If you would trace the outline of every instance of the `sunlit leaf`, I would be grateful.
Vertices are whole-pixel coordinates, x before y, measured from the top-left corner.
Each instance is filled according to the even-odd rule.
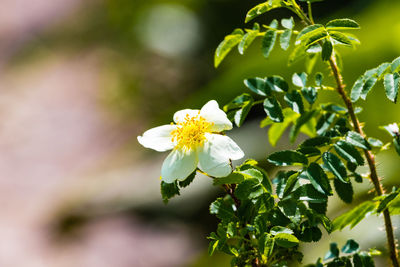
[[[218,67],[222,61],[226,56],[232,49],[234,47],[239,43],[240,43],[244,34],[244,32],[240,29],[235,29],[231,34],[226,36],[222,42],[220,43],[215,52],[214,61],[215,68],[216,67]]]

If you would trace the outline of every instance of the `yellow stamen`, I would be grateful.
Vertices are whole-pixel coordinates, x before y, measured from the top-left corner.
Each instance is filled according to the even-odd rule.
[[[207,121],[202,117],[198,114],[197,116],[191,117],[187,114],[183,122],[177,123],[177,129],[171,132],[172,141],[177,143],[176,148],[180,148],[186,150],[190,150],[203,145],[205,138],[205,133],[210,131],[210,127],[214,124]]]

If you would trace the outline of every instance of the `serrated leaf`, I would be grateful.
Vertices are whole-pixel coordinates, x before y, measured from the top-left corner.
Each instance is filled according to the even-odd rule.
[[[285,94],[284,99],[288,104],[294,112],[301,114],[304,113],[304,107],[302,99],[300,93],[296,91],[292,91],[290,94],[289,92]]]
[[[241,108],[235,112],[234,119],[234,121],[237,126],[238,127],[242,126],[243,123],[251,109],[252,107],[253,101],[252,99],[250,100],[245,102]]]
[[[257,78],[253,78],[245,79],[244,82],[245,86],[255,93],[262,96],[270,96],[271,94],[271,89],[269,85],[267,84],[266,80],[262,78],[256,77]]]
[[[301,92],[303,96],[311,105],[316,101],[317,97],[317,89],[314,87],[303,87],[301,90]]]
[[[224,221],[230,221],[234,216],[235,218],[235,212],[233,208],[233,201],[230,199],[217,198],[214,202],[212,202],[209,209],[210,213],[210,214],[214,214],[220,219]]]
[[[384,85],[387,98],[391,101],[395,103],[396,103],[397,99],[397,97],[400,85],[400,75],[397,73],[392,74],[390,73],[391,74],[386,74],[384,77]]]
[[[283,122],[284,119],[282,111],[281,106],[278,101],[274,98],[273,97],[269,97],[264,100],[263,106],[265,111],[272,121],[277,122]]]
[[[339,256],[339,250],[336,243],[332,242],[334,243],[330,243],[330,249],[327,253],[324,258],[324,262],[325,261],[332,259],[340,257]]]
[[[357,79],[352,88],[351,91],[350,97],[352,102],[355,102],[360,98],[362,89],[363,89],[364,83],[364,76],[362,75]]]
[[[294,25],[294,22],[293,17],[289,17],[291,18],[286,18],[288,19],[285,18],[281,20],[281,25],[285,28],[290,30],[293,29]]]
[[[336,114],[332,113],[325,113],[327,114],[323,114],[318,121],[316,127],[318,136],[323,134],[328,130],[335,119],[336,118]]]
[[[361,93],[360,97],[364,100],[365,100],[368,94],[373,87],[376,83],[378,79],[375,77],[371,77],[364,81],[364,84]]]
[[[337,156],[329,152],[325,152],[324,154],[323,152],[322,158],[326,168],[332,173],[339,179],[343,182],[345,183],[349,182],[349,178],[347,177],[347,173],[345,165],[342,162]]]
[[[351,182],[345,183],[340,180],[335,178],[334,180],[334,184],[335,190],[337,193],[340,199],[347,203],[351,203],[353,199],[353,195],[354,193],[353,188]]]
[[[328,137],[323,136],[320,136],[312,138],[306,140],[302,143],[299,145],[302,147],[319,147],[324,146],[330,143],[330,138]]]
[[[241,107],[245,104],[250,101],[251,102],[253,101],[253,97],[250,95],[246,93],[244,93],[236,97],[229,103],[223,107],[223,109],[226,113],[227,112],[233,109],[237,109]]]
[[[269,77],[268,77],[265,79],[266,83],[270,88],[272,90],[276,92],[286,92],[289,90],[289,86],[285,80],[280,76],[276,75],[274,75]]]
[[[359,251],[359,244],[352,239],[351,239],[346,242],[346,243],[342,248],[341,250],[342,252],[347,254],[354,253]]]
[[[294,85],[302,88],[306,86],[307,78],[307,73],[303,72],[301,73],[294,73],[292,76],[292,82]]]
[[[276,41],[277,34],[275,30],[268,30],[265,34],[263,39],[262,40],[262,44],[261,49],[264,57],[267,58],[268,58],[271,52],[272,51]]]
[[[400,57],[399,57],[395,59],[394,59],[391,64],[391,70],[394,74],[394,72],[399,72],[400,70]]]
[[[219,44],[215,52],[214,59],[214,63],[215,67],[218,67],[222,61],[226,56],[232,49],[235,46],[241,41],[244,34],[244,32],[240,29],[235,29],[231,34],[226,36],[223,41]]]
[[[162,198],[164,203],[168,203],[169,199],[177,195],[180,195],[180,191],[176,181],[172,183],[167,183],[163,181],[161,181],[161,192]]]
[[[327,196],[323,193],[318,192],[314,187],[313,185],[309,184],[304,184],[296,189],[295,192],[299,194],[299,200],[303,201],[307,201],[310,203],[326,203],[327,199]]]
[[[290,44],[291,37],[292,35],[292,31],[290,29],[286,29],[280,36],[280,45],[283,50],[287,50],[289,48]]]
[[[282,1],[278,0],[269,0],[254,7],[249,10],[246,15],[245,22],[246,23],[264,13],[273,9],[281,7],[287,5],[282,5]]]
[[[291,142],[293,143],[297,137],[299,133],[301,128],[311,120],[313,119],[315,114],[316,114],[316,110],[310,110],[312,111],[305,112],[295,121],[294,125],[291,130],[289,137]]]
[[[365,218],[366,215],[375,210],[375,209],[377,205],[375,202],[371,201],[365,201],[351,210],[341,215],[333,220],[333,231],[337,230],[341,230],[347,226],[351,226],[349,227],[352,228],[358,224],[361,220]]]
[[[296,43],[297,44],[304,40],[307,40],[310,36],[314,35],[319,32],[324,31],[325,31],[324,26],[320,24],[316,24],[305,27],[301,30],[297,36]]]
[[[293,235],[286,233],[278,233],[274,238],[277,245],[286,248],[290,248],[295,246],[299,244],[299,240]]]
[[[323,45],[322,47],[322,51],[321,56],[323,61],[325,61],[329,60],[332,54],[333,48],[333,46],[330,40],[326,40]]]
[[[337,19],[329,21],[326,25],[326,28],[329,29],[336,29],[334,30],[342,29],[346,30],[347,29],[358,29],[360,28],[359,24],[355,21],[350,19],[344,18],[346,19]]]
[[[386,62],[378,66],[377,73],[377,75],[380,79],[384,73],[385,74],[387,70],[391,70],[390,69],[391,64]]]
[[[308,47],[321,41],[325,39],[329,36],[327,32],[324,29],[323,31],[319,31],[314,34],[310,35],[306,41],[305,42],[305,46]]]
[[[244,174],[242,173],[236,172],[232,172],[232,173],[225,177],[217,178],[213,180],[213,184],[215,185],[230,184],[237,184],[242,182],[245,178]]]
[[[306,157],[302,154],[296,151],[290,150],[283,150],[285,151],[280,151],[273,153],[268,157],[268,161],[278,166],[284,166],[293,165],[297,163],[299,163],[305,165],[308,163],[307,157]]]
[[[342,44],[351,46],[352,45],[352,41],[344,34],[340,32],[334,31],[329,31],[329,36],[336,41]]]
[[[274,123],[269,129],[268,133],[268,137],[269,141],[272,146],[275,146],[277,142],[280,138],[288,126],[300,116],[289,108],[285,108],[283,111],[284,121],[281,123]]]
[[[239,199],[244,200],[249,199],[253,199],[258,197],[264,193],[264,190],[259,180],[255,178],[250,178],[252,179],[247,179],[242,182],[238,184],[235,190],[235,194]]]
[[[318,148],[314,147],[301,147],[295,150],[303,154],[308,157],[312,157],[321,155],[321,151]]]
[[[397,190],[398,191],[393,192],[386,196],[381,200],[377,209],[377,213],[383,212],[389,205],[390,207],[390,202],[392,201],[399,195],[399,191]]]
[[[346,160],[347,161],[360,166],[364,165],[364,160],[362,156],[358,150],[351,144],[340,140],[334,146],[335,150],[338,154],[340,156]]]
[[[270,231],[270,233],[274,236],[280,233],[282,233],[293,234],[293,230],[290,229],[285,227],[279,226],[273,226]]]
[[[190,174],[187,178],[184,179],[186,180],[180,181],[178,183],[180,188],[182,188],[186,187],[192,183],[196,175],[196,170]]]
[[[347,132],[346,141],[353,145],[366,150],[370,150],[371,148],[371,147],[367,141],[359,134],[355,132],[351,131]]]
[[[316,190],[321,193],[327,195],[332,195],[332,190],[328,179],[324,171],[319,165],[319,164],[312,162],[309,166],[305,172],[306,175],[309,180]]]
[[[238,46],[238,49],[239,53],[243,55],[244,53],[251,44],[256,38],[259,32],[260,31],[253,30],[249,30],[243,37],[241,41]]]

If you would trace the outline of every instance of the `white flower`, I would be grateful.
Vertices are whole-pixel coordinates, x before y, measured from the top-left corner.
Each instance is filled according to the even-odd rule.
[[[244,154],[237,144],[229,137],[218,133],[223,131],[232,129],[232,124],[228,119],[226,114],[219,108],[218,104],[214,99],[207,103],[199,110],[186,109],[178,111],[174,114],[173,119],[176,124],[165,125],[153,128],[147,131],[141,136],[137,137],[140,144],[147,148],[150,148],[160,152],[173,149],[163,163],[161,173],[162,180],[168,183],[172,183],[176,180],[183,180],[189,176],[197,167],[204,172],[215,177],[224,177],[231,173],[232,170],[230,160],[236,160],[242,158]]]
[[[389,124],[387,127],[387,130],[395,134],[397,133],[398,135],[399,131],[399,128],[397,124],[395,123],[391,123],[393,124]]]

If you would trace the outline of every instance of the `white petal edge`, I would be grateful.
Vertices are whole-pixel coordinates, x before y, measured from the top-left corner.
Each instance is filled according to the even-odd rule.
[[[203,149],[198,152],[199,162],[199,168],[203,171],[212,176],[217,177],[223,177],[229,175],[232,171],[230,163],[230,159],[234,160],[242,158],[245,154],[243,152],[233,140],[226,136],[215,134],[206,134],[206,140],[204,144]]]
[[[218,103],[214,100],[211,100],[205,104],[201,109],[200,112],[200,116],[201,116],[208,121],[213,123],[214,124],[211,128],[212,133],[213,132],[219,132],[232,129],[232,124],[227,117],[226,113],[222,110],[219,107]]]
[[[165,151],[170,150],[175,146],[173,142],[172,143],[171,131],[175,130],[178,127],[175,125],[163,125],[148,130],[144,132],[142,136],[138,136],[137,139],[140,144],[145,147],[148,148],[161,152]]]
[[[189,118],[197,116],[199,114],[200,110],[190,109],[186,109],[175,112],[175,113],[173,117],[174,122],[176,123],[180,123],[185,121],[186,116],[190,117]]]
[[[162,166],[161,173],[162,180],[167,183],[172,183],[176,180],[183,180],[186,178],[196,169],[198,162],[197,153],[193,150],[187,151],[176,149],[170,153],[164,161]]]

